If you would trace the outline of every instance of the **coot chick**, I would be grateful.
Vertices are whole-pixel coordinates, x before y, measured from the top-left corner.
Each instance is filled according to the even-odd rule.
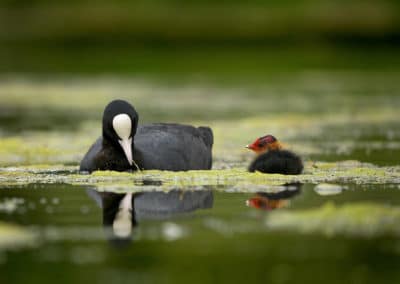
[[[114,100],[107,105],[103,114],[102,129],[102,136],[91,147],[82,160],[80,166],[80,171],[84,171],[91,172],[97,170],[133,171],[138,170],[147,170],[152,169],[178,171],[210,169],[212,165],[212,156],[213,134],[211,129],[207,127],[195,127],[187,125],[158,123],[138,126],[139,117],[134,107],[127,102],[122,100]]]
[[[301,158],[292,152],[282,149],[282,146],[279,142],[274,136],[270,135],[266,135],[257,139],[251,144],[247,145],[246,148],[250,149],[257,153],[258,157],[251,163],[248,169],[251,173],[257,171],[264,173],[275,173],[292,175],[301,174],[303,168],[303,164]]]

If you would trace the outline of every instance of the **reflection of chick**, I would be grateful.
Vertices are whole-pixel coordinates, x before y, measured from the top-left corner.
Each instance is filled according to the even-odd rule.
[[[251,144],[246,146],[246,148],[250,149],[257,153],[258,157],[251,163],[248,170],[251,172],[259,171],[265,173],[293,174],[300,174],[303,169],[303,164],[301,160],[297,155],[292,152],[286,150],[282,150],[282,146],[279,142],[274,136],[270,135],[266,135],[257,139]]]
[[[290,199],[300,193],[301,191],[302,184],[298,183],[292,183],[290,184],[286,184],[276,187],[277,191],[273,192],[257,192],[255,196],[251,198],[246,201],[246,205],[257,209],[270,211],[270,210],[282,208],[290,206]]]
[[[289,204],[289,201],[284,199],[273,200],[263,196],[257,194],[255,197],[251,198],[246,201],[247,206],[249,206],[257,209],[271,211],[269,210],[277,209],[285,207]]]

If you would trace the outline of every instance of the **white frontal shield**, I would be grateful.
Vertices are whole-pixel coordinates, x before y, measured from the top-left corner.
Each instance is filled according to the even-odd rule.
[[[122,148],[130,165],[134,164],[133,163],[132,146],[132,139],[131,134],[132,122],[130,118],[127,114],[119,114],[114,117],[112,122],[114,130],[120,139],[119,141],[118,141]]]

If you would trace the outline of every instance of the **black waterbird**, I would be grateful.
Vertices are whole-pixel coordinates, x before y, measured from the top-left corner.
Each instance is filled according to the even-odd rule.
[[[212,130],[208,127],[200,127],[196,128],[192,126],[177,124],[158,123],[143,125],[138,125],[139,117],[134,107],[127,102],[122,100],[114,100],[107,105],[103,114],[103,127],[102,135],[91,147],[82,160],[80,166],[80,171],[84,171],[91,172],[97,170],[133,171],[138,170],[147,170],[152,169],[178,171],[210,169],[212,165],[212,155],[213,135]]]

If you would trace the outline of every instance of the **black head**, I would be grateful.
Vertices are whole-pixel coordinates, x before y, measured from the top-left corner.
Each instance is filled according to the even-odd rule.
[[[123,100],[112,100],[106,107],[103,114],[103,137],[113,144],[119,144],[118,141],[122,139],[119,137],[113,125],[113,120],[117,115],[124,114],[128,115],[131,121],[131,130],[130,137],[133,137],[135,135],[138,123],[139,117],[136,111],[132,105],[127,102]]]

